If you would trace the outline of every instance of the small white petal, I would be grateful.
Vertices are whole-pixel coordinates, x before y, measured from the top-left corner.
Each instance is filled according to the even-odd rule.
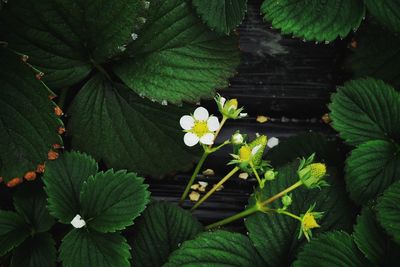
[[[208,182],[200,181],[198,182],[200,186],[205,187],[209,186],[208,185]]]
[[[247,117],[248,115],[248,113],[240,113],[239,116],[241,118]]]
[[[86,224],[87,223],[83,220],[79,214],[77,214],[73,219],[71,222],[71,225],[75,228],[81,228],[85,226]]]
[[[193,115],[196,120],[201,121],[207,121],[207,120],[209,116],[209,112],[203,107],[199,107],[194,111],[194,115]]]
[[[218,118],[214,116],[210,116],[207,122],[208,129],[211,131],[217,131],[219,129],[220,125]]]
[[[273,137],[269,139],[267,143],[267,146],[270,148],[272,148],[279,144],[279,139],[275,137]]]
[[[208,145],[212,145],[214,141],[214,135],[212,133],[208,133],[204,135],[200,138],[200,142],[203,144]]]
[[[191,132],[184,134],[184,141],[185,145],[186,145],[190,147],[194,146],[195,145],[199,142],[199,137],[193,133],[189,133]]]
[[[191,130],[194,126],[195,122],[192,116],[186,115],[185,115],[181,117],[180,122],[180,126],[185,130]]]
[[[252,149],[251,154],[254,155],[258,152],[261,147],[261,144],[260,144],[256,146]]]
[[[226,98],[222,97],[220,97],[220,103],[221,107],[223,107],[226,101]]]

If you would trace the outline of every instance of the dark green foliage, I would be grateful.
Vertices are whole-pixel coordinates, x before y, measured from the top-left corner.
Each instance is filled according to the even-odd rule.
[[[400,182],[396,182],[386,190],[382,197],[379,199],[377,207],[377,216],[379,221],[385,230],[391,235],[392,235],[395,241],[400,244],[400,208],[399,204],[400,198]]]
[[[132,266],[149,266],[147,267],[161,266],[167,262],[169,255],[181,245],[184,241],[192,239],[202,231],[202,226],[189,212],[175,205],[164,202],[152,202],[148,207],[132,228],[134,232],[128,240],[132,248]]]

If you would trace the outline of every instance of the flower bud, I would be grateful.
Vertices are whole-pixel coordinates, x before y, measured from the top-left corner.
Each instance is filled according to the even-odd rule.
[[[238,108],[238,103],[237,99],[233,99],[227,100],[223,97],[219,95],[215,96],[215,100],[217,104],[219,110],[222,115],[227,118],[234,119],[242,118],[243,116],[240,115],[243,110],[243,108]]]
[[[235,133],[234,135],[233,133],[231,140],[232,144],[237,145],[239,145],[243,143],[244,141],[244,137],[243,135],[239,133]]]
[[[291,195],[287,195],[283,196],[281,200],[282,200],[282,205],[283,203],[284,207],[287,207],[291,205],[293,200],[292,199]]]
[[[274,180],[276,177],[278,173],[279,172],[277,172],[272,169],[269,170],[264,173],[264,179],[267,180]]]

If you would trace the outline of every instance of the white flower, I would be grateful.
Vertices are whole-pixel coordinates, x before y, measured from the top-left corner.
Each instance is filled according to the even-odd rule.
[[[219,129],[220,125],[218,118],[214,116],[209,116],[208,110],[203,107],[198,107],[194,112],[193,116],[185,115],[181,117],[180,122],[181,127],[185,130],[186,134],[184,136],[184,142],[187,146],[191,147],[199,143],[207,145],[212,145],[215,137],[214,132]]]
[[[71,222],[72,226],[75,228],[81,228],[85,226],[86,224],[86,223],[81,217],[78,213],[73,219]]]
[[[273,137],[269,139],[267,143],[267,146],[270,148],[272,148],[278,145],[279,143],[279,139],[275,137]]]

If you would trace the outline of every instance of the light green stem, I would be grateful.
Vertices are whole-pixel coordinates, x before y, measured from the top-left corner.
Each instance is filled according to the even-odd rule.
[[[258,181],[259,185],[262,190],[263,186],[263,185],[261,180],[258,174],[258,173],[254,167],[254,166],[250,161],[250,165],[252,169],[252,170]]]
[[[291,217],[297,220],[302,221],[301,217],[298,216],[294,214],[287,211],[281,210],[276,210],[277,213],[286,215]]]
[[[217,189],[221,186],[233,175],[240,169],[239,167],[235,167],[209,191],[208,190],[207,194],[202,197],[191,209],[191,211],[195,210],[195,209],[211,196]]]
[[[209,225],[204,228],[207,230],[225,225],[237,220],[248,216],[258,211],[259,210],[257,206],[255,205],[250,208],[243,211],[232,216],[215,223]]]
[[[205,160],[209,154],[208,152],[204,151],[204,152],[197,165],[186,187],[180,199],[179,204],[180,205],[182,205],[188,194],[194,182],[196,177],[200,170]]]
[[[278,199],[297,188],[302,185],[302,181],[299,181],[294,184],[279,193],[264,201],[260,203],[255,205],[249,209],[247,209],[237,214],[210,225],[206,226],[206,229],[209,229],[217,227],[224,225],[241,218],[245,217],[254,213],[258,211],[262,211],[265,212],[272,211],[266,206],[269,204]]]

